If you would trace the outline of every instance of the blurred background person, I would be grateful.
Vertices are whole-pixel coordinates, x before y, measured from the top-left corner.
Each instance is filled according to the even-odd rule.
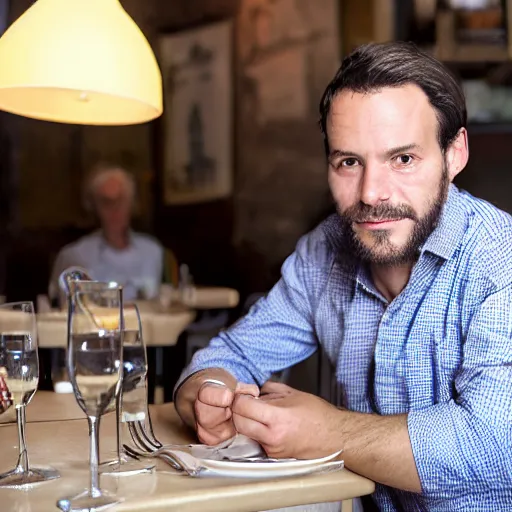
[[[154,298],[158,293],[159,285],[162,281],[164,252],[163,248],[157,240],[148,235],[131,231],[131,222],[136,193],[136,187],[134,177],[120,166],[104,163],[96,166],[87,177],[84,184],[83,196],[86,209],[93,214],[99,225],[99,229],[62,248],[55,259],[49,286],[49,295],[52,302],[59,301],[59,289],[58,280],[60,273],[70,266],[81,266],[96,280],[116,282],[124,287],[124,299],[130,301],[139,298]]]

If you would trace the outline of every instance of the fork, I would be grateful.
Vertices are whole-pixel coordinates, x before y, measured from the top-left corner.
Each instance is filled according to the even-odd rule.
[[[159,458],[170,464],[175,469],[186,473],[191,476],[200,476],[198,475],[207,469],[199,463],[197,459],[185,452],[179,452],[179,455],[174,451],[165,448],[161,448],[150,452],[145,452],[134,449],[124,444],[124,448],[129,455],[135,458],[138,457]]]
[[[163,445],[158,441],[154,435],[150,437],[146,430],[143,421],[136,421],[131,421],[127,422],[128,429],[133,441],[140,449],[144,449],[146,451],[153,451],[162,447]]]
[[[145,392],[144,394],[145,400],[142,409],[145,418],[147,418],[148,429],[146,429],[146,424],[145,420],[135,420],[127,422],[129,431],[133,440],[138,444],[144,446],[147,450],[146,445],[149,445],[151,450],[157,449],[163,446],[161,442],[156,437],[154,433],[153,427],[148,405],[147,398],[148,391],[147,386],[147,381],[145,378],[144,383]]]
[[[126,422],[134,444],[135,444],[137,449],[143,452],[152,452],[162,448],[175,448],[180,450],[194,446],[191,444],[175,444],[169,443],[164,445],[153,436],[148,436],[148,435],[144,427],[144,422],[140,421],[129,421],[131,422]]]
[[[166,462],[174,469],[179,473],[183,473],[185,472],[182,466],[173,458],[163,454],[158,454],[158,455],[154,452],[142,452],[134,449],[124,443],[123,448],[127,455],[139,461],[141,457],[152,458],[162,458]]]

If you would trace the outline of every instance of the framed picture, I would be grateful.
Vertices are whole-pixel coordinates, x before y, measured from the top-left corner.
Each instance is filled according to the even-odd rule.
[[[233,86],[233,57],[232,53],[233,27],[231,21],[223,21],[194,29],[162,36],[159,41],[159,53],[164,85],[163,144],[163,202],[167,205],[192,204],[224,198],[231,195],[233,186],[233,105],[234,101]]]

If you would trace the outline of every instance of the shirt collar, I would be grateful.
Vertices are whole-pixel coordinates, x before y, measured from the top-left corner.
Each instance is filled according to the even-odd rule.
[[[464,202],[463,195],[454,184],[450,184],[448,195],[447,199],[445,203],[437,226],[428,238],[421,249],[421,255],[428,252],[446,260],[450,259],[460,243],[468,225],[467,211]]]

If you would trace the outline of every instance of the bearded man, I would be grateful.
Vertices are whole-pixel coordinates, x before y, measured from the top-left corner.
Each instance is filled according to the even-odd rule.
[[[342,449],[345,467],[378,483],[372,500],[382,511],[510,511],[512,499],[512,218],[488,203],[458,189],[452,182],[468,161],[467,119],[464,95],[457,82],[442,64],[406,42],[362,46],[346,57],[322,98],[320,109],[328,166],[328,180],[338,211],[299,241],[296,250],[283,265],[281,281],[244,318],[212,340],[208,348],[198,352],[183,374],[176,393],[177,411],[204,443],[215,444],[239,432],[257,440],[271,457],[317,458]],[[334,365],[342,402],[338,408],[319,398],[281,384],[266,383],[272,373],[294,365],[311,355],[321,345]],[[222,380],[227,386],[217,386],[206,379]]]

